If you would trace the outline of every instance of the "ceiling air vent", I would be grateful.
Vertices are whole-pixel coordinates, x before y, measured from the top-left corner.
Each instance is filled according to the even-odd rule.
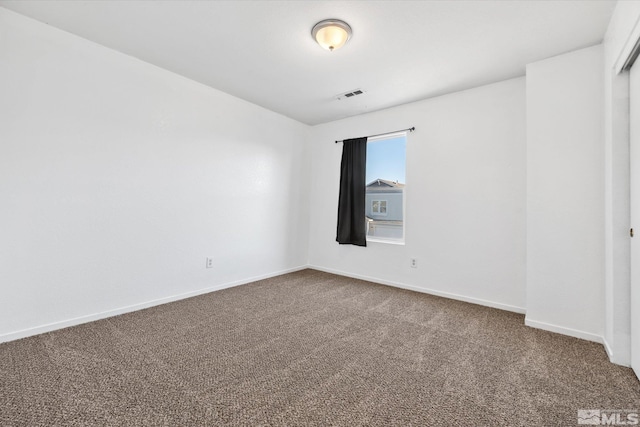
[[[360,89],[358,89],[338,95],[336,98],[339,100],[351,98],[362,94],[364,93],[364,91]]]

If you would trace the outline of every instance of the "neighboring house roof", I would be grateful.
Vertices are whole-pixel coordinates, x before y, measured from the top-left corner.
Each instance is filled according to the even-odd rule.
[[[395,181],[381,179],[377,179],[366,185],[366,192],[381,192],[388,193],[401,192],[406,185]]]
[[[395,181],[393,181],[381,179],[377,179],[368,184],[367,183],[367,188],[372,187],[386,188],[390,187],[397,188],[402,188],[406,185]]]

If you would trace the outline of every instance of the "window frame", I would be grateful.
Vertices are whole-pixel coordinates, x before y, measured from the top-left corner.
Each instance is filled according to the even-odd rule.
[[[366,217],[364,219],[367,223],[367,232],[366,239],[367,243],[378,243],[404,246],[406,239],[406,194],[407,182],[404,182],[405,186],[402,191],[402,238],[388,238],[376,236],[369,236],[368,232],[369,230],[369,222]],[[408,144],[408,131],[399,131],[401,132],[396,132],[368,138],[367,144],[389,139],[404,137],[405,143],[405,181],[407,181],[407,175],[406,171],[407,167],[407,157],[406,148]],[[387,213],[378,215],[386,217]],[[388,205],[387,207],[387,211],[388,213]]]
[[[387,200],[379,199],[374,199],[376,200],[371,200],[371,208],[372,214],[374,214],[378,216],[387,216]],[[378,202],[378,211],[374,211],[374,203]],[[380,208],[381,208],[384,203],[384,213],[380,212]]]

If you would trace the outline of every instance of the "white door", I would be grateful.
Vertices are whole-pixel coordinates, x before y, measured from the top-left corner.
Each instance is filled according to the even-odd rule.
[[[631,238],[631,365],[636,374],[640,379],[640,61],[637,61],[630,71],[630,189],[631,225],[634,229],[635,237]]]

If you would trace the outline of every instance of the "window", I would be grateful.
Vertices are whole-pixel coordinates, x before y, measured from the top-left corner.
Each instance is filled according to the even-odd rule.
[[[387,211],[387,201],[385,200],[372,200],[372,202],[371,211],[373,215],[385,215],[386,217]]]
[[[367,241],[372,241],[390,243],[404,243],[405,192],[406,162],[406,132],[402,132],[368,139],[367,146],[366,183],[366,205]]]

